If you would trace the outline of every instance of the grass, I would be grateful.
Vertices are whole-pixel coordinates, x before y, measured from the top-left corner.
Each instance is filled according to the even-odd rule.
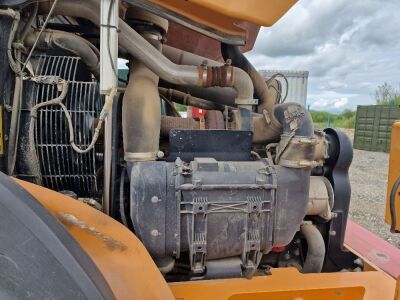
[[[343,128],[354,128],[355,122],[356,112],[350,110],[346,110],[339,114],[330,114],[330,127]],[[329,113],[327,112],[313,111],[314,110],[310,111],[314,124],[319,127],[327,127],[328,125],[328,117]]]

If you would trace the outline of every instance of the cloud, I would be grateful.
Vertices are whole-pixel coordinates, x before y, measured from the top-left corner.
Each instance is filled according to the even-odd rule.
[[[338,108],[342,108],[348,104],[348,98],[344,97],[343,98],[337,99],[320,99],[313,102],[310,106],[313,109],[318,110],[322,110],[330,108],[333,108],[331,107],[338,109]]]
[[[350,1],[346,0],[300,0],[291,10],[274,25],[268,28],[262,28],[253,50],[245,56],[259,69],[282,69],[309,70],[309,103],[323,99],[333,106],[338,100],[345,98],[349,100],[341,108],[354,108],[360,104],[370,104],[374,103],[373,95],[376,87],[385,82],[397,87],[400,81],[400,19],[397,15],[400,10],[400,0],[387,0],[383,2],[379,0]]]
[[[348,83],[347,85],[346,83],[334,80],[331,80],[327,82],[326,86],[322,86],[321,89],[335,90],[342,89],[348,87]]]

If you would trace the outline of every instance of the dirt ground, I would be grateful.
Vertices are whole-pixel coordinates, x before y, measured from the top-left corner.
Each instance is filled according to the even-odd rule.
[[[389,226],[384,221],[387,183],[389,154],[386,153],[365,151],[354,149],[354,156],[352,164],[350,168],[350,177],[352,189],[352,196],[350,204],[350,217],[351,219],[392,244],[400,248],[400,234],[395,235],[390,233]],[[348,135],[353,138],[354,130],[345,130]]]

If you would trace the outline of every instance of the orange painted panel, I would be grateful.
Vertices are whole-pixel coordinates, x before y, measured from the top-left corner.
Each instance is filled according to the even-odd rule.
[[[400,175],[400,121],[395,121],[392,127],[390,153],[389,166],[388,185],[387,192],[386,215],[385,219],[388,224],[391,224],[392,222],[390,214],[390,194],[394,184],[397,179]],[[396,216],[396,230],[400,232],[400,190],[398,190],[396,194],[395,200]]]
[[[57,219],[67,228],[69,232],[88,254],[106,279],[117,299],[161,299],[174,299],[170,289],[147,251],[141,242],[131,231],[121,224],[103,213],[83,203],[49,189],[20,180],[15,180],[31,194]]]

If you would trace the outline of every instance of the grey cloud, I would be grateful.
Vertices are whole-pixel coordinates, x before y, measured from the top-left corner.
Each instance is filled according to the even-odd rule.
[[[349,99],[345,108],[353,108],[358,104],[363,104],[373,103],[373,94],[376,87],[385,81],[397,87],[400,81],[400,18],[396,15],[400,10],[400,0],[383,1],[375,0],[359,0],[355,1],[335,0],[300,0],[281,20],[271,27],[262,29],[253,51],[246,55],[259,69],[293,69],[310,71],[309,86],[309,103],[319,100],[322,103],[330,103],[335,100],[344,98]]]
[[[354,26],[355,18],[359,15],[370,15],[373,9],[365,3],[372,0],[362,1],[327,0],[325,1],[300,1],[287,15],[271,28],[266,28],[262,30],[260,38],[264,41],[256,45],[255,51],[272,57],[310,54],[315,52],[317,48],[325,43],[337,40],[345,31]]]

